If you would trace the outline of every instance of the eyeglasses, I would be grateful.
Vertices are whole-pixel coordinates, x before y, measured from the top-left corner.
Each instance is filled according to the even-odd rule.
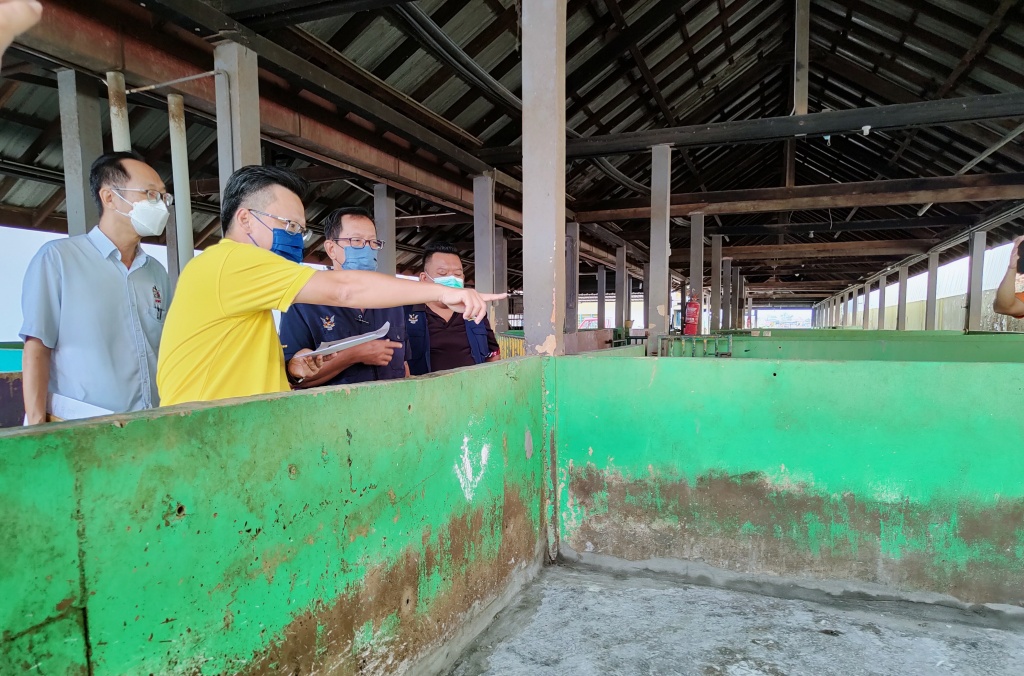
[[[344,246],[350,246],[356,249],[362,249],[368,245],[373,250],[380,250],[385,243],[383,240],[375,239],[366,239],[355,237],[349,237],[345,238],[338,238],[331,240],[340,244],[344,242],[348,242],[348,245],[342,244]]]
[[[291,234],[305,234],[307,230],[306,225],[298,222],[268,213],[248,208],[247,209],[252,213],[268,217],[276,220],[285,224],[284,230]]]
[[[162,202],[168,207],[172,206],[174,202],[174,196],[173,194],[153,189],[143,189],[116,187],[115,190],[126,192],[138,192],[145,193],[148,201],[154,205]]]

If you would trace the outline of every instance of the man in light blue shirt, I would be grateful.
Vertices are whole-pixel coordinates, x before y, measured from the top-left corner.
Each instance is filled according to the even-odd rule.
[[[49,242],[38,251],[28,267],[23,285],[22,306],[24,321],[20,334],[25,343],[23,362],[23,386],[27,424],[41,423],[65,413],[65,417],[82,417],[109,412],[119,413],[154,407],[159,404],[155,377],[159,343],[172,292],[165,268],[142,251],[140,243],[142,236],[159,236],[165,228],[172,199],[159,175],[135,153],[110,153],[99,158],[91,167],[90,186],[101,212],[100,223],[85,235]]]

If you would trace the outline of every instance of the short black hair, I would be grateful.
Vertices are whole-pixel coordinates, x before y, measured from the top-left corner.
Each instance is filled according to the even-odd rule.
[[[445,241],[436,241],[425,246],[422,259],[422,268],[424,270],[431,257],[435,254],[453,254],[461,258],[459,251],[453,244]]]
[[[324,236],[326,240],[333,240],[338,238],[343,228],[343,216],[349,216],[364,217],[375,223],[372,215],[367,209],[355,206],[348,206],[335,209],[328,215],[323,224],[324,230]]]
[[[269,166],[252,165],[240,168],[231,175],[221,195],[221,220],[225,233],[231,226],[234,215],[243,204],[253,196],[275,185],[280,186],[294,193],[303,201],[308,191],[308,182],[293,172],[285,169]]]
[[[123,184],[130,180],[130,175],[121,162],[129,159],[145,163],[144,158],[136,152],[128,151],[126,152],[113,152],[105,154],[96,159],[91,166],[90,173],[90,188],[98,209],[102,212],[103,208],[100,196],[100,190],[105,186],[114,186],[123,187]]]

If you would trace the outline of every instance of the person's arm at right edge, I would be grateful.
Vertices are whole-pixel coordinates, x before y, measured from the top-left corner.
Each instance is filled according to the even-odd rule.
[[[439,302],[464,315],[467,319],[479,322],[486,316],[487,303],[505,298],[507,294],[480,294],[471,289],[454,289],[440,285],[404,280],[378,273],[361,271],[317,271],[298,293],[292,302],[355,308],[378,309],[433,302]]]
[[[1012,246],[1009,265],[1003,279],[997,288],[993,308],[996,313],[1020,318],[1024,316],[1024,302],[1016,296],[1015,287],[1019,254],[1018,249],[1022,241],[1024,241],[1024,235],[1015,239]]]
[[[44,345],[38,338],[27,337],[23,351],[22,380],[23,396],[26,414],[26,424],[31,425],[40,424],[46,422],[46,404],[50,372],[50,359],[52,350]]]

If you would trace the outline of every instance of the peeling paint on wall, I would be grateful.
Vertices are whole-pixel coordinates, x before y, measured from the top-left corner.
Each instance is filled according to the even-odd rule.
[[[590,360],[555,360],[561,538],[572,548],[634,560],[665,556],[700,561],[732,570],[878,582],[899,589],[947,592],[967,601],[1024,602],[1024,432],[1018,404],[1024,378],[1024,365],[971,363],[786,362],[751,360]],[[985,402],[985,415],[979,415],[963,402]],[[627,396],[609,396],[606,382]]]

